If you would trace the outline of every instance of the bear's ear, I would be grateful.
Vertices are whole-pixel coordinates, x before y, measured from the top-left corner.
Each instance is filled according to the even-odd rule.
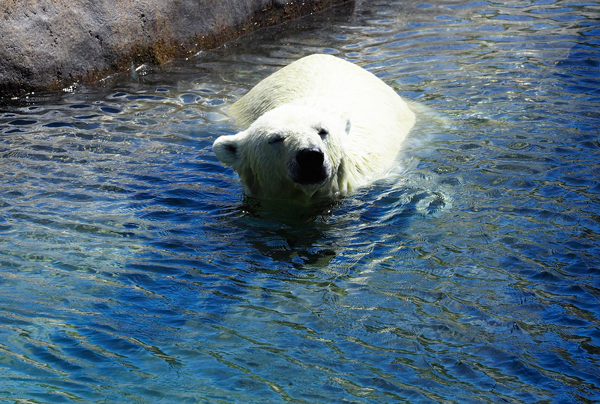
[[[345,131],[347,135],[350,133],[351,127],[352,126],[351,122],[349,118],[346,118],[346,120]]]
[[[213,144],[212,148],[218,159],[226,165],[231,167],[235,166],[239,159],[240,153],[240,147],[239,134],[237,135],[228,135],[217,138]]]

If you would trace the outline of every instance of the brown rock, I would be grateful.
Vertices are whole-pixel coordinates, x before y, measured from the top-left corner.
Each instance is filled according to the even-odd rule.
[[[209,49],[259,28],[318,11],[348,0],[122,0],[117,2],[109,0],[7,0],[0,3],[0,98],[22,94],[28,91],[49,90],[63,88],[77,81],[92,81],[114,72],[130,69],[132,64],[150,63],[160,64],[177,57],[184,57],[204,49]]]

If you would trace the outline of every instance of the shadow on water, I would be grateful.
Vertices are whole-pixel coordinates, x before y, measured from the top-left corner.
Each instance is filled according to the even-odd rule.
[[[302,269],[306,266],[326,267],[337,253],[336,248],[326,246],[333,212],[340,203],[324,202],[320,204],[309,206],[277,201],[266,201],[245,197],[243,202],[237,209],[240,215],[236,221],[236,226],[242,226],[250,230],[248,239],[258,254],[269,257],[276,262],[291,263],[295,269]]]
[[[262,271],[276,271],[290,265],[297,270],[324,268],[331,267],[336,258],[354,247],[360,255],[369,254],[375,244],[402,244],[403,235],[410,227],[413,220],[423,220],[430,216],[436,216],[449,206],[450,200],[438,190],[432,191],[410,183],[410,179],[391,175],[347,197],[336,201],[327,201],[311,205],[303,205],[282,201],[266,201],[244,196],[241,204],[233,208],[232,214],[225,215],[223,226],[243,231],[244,236],[240,243],[249,243],[253,252],[264,264],[255,267]],[[271,261],[264,261],[267,256]]]

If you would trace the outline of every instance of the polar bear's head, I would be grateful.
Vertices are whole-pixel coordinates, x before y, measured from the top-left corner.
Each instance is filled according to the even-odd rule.
[[[238,173],[248,195],[261,198],[274,199],[287,199],[308,203],[312,198],[333,196],[339,191],[338,174],[343,165],[345,139],[350,132],[350,123],[348,119],[327,113],[319,109],[297,104],[287,104],[274,109],[261,116],[246,130],[235,135],[219,137],[213,144],[213,149],[220,161],[231,167]]]

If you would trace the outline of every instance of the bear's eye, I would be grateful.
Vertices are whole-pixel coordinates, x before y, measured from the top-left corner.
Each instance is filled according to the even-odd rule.
[[[320,128],[318,131],[318,135],[322,138],[326,137],[329,133],[327,129],[323,128]]]
[[[279,135],[280,134],[275,134],[269,138],[268,143],[272,145],[273,144],[279,143],[283,141],[284,140],[283,136]]]

